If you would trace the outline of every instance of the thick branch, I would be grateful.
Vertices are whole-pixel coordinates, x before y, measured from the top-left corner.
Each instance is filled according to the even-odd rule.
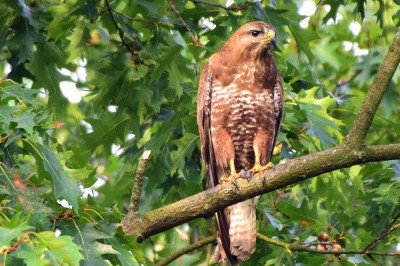
[[[126,234],[131,235],[137,235],[139,242],[150,236],[187,222],[196,218],[212,216],[216,211],[246,199],[282,188],[319,175],[339,169],[349,167],[353,165],[370,162],[400,159],[400,144],[391,144],[389,145],[372,146],[362,147],[357,150],[343,145],[324,151],[315,153],[288,161],[284,160],[276,166],[275,170],[265,171],[266,179],[260,178],[257,173],[250,181],[242,179],[238,179],[235,185],[230,183],[226,183],[171,204],[155,210],[150,211],[142,215],[138,215],[130,211],[123,221],[123,229]]]
[[[194,250],[202,247],[216,241],[216,235],[214,235],[205,238],[186,247],[181,249],[174,253],[169,256],[165,259],[156,264],[156,266],[162,266],[166,265],[170,263],[181,256]]]
[[[400,62],[400,30],[396,35],[373,81],[361,107],[353,125],[345,141],[349,145],[356,147],[362,144],[364,141],[369,128],[375,115],[376,111],[390,81]]]

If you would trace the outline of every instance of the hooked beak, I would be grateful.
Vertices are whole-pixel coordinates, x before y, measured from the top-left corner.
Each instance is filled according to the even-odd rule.
[[[260,42],[263,42],[267,44],[270,43],[274,46],[275,46],[276,42],[275,33],[271,31],[269,32],[268,32],[265,38],[260,40]]]

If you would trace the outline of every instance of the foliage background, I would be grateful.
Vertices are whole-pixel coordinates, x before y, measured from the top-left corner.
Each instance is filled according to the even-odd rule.
[[[138,245],[134,236],[125,236],[118,224],[126,212],[138,158],[145,149],[152,149],[152,158],[147,170],[140,208],[142,212],[159,207],[202,191],[203,166],[201,162],[196,116],[197,87],[199,72],[209,56],[215,52],[237,28],[248,21],[261,20],[271,23],[277,29],[278,47],[274,55],[281,73],[285,89],[285,114],[279,140],[282,145],[281,153],[272,160],[276,163],[283,158],[293,158],[334,146],[341,142],[349,130],[372,80],[400,23],[399,1],[318,1],[314,14],[309,17],[300,16],[298,11],[304,2],[291,0],[254,2],[236,1],[227,9],[225,1],[210,1],[213,5],[189,1],[173,1],[174,11],[169,1],[124,0],[116,1],[76,0],[0,0],[0,73],[5,73],[0,80],[0,259],[2,265],[92,264],[150,265],[161,260],[173,252],[213,233],[213,222],[199,219],[152,237]],[[361,249],[378,236],[399,212],[400,178],[400,163],[394,161],[361,165],[333,172],[263,196],[257,207],[259,232],[286,242],[315,241],[319,232],[327,232],[346,249]],[[400,75],[398,70],[390,83],[367,138],[367,144],[384,144],[400,142]],[[366,256],[352,255],[340,257],[296,252],[292,257],[283,249],[258,241],[256,253],[242,265],[302,263],[308,265],[339,263],[347,265],[372,263]],[[208,246],[180,258],[175,264],[191,265],[205,262],[211,257],[213,248]],[[375,249],[381,251],[394,251],[400,241],[400,233],[395,231]],[[68,101],[65,90],[77,90],[82,97]],[[350,31],[349,24],[357,23],[362,27],[359,33]],[[389,266],[396,258],[375,257]],[[298,26],[307,17],[306,28]]]

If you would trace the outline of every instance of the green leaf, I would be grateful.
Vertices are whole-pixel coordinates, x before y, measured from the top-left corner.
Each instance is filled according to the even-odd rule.
[[[159,64],[158,65],[156,69],[152,72],[150,82],[159,78],[161,74],[167,67],[171,65],[171,63],[175,60],[178,55],[183,49],[183,47],[179,45],[175,45],[171,47],[170,47],[167,52],[160,56],[158,60],[157,60]]]
[[[287,221],[294,222],[299,222],[306,221],[310,223],[314,227],[319,227],[327,225],[327,220],[330,214],[325,210],[323,210],[312,204],[308,201],[305,197],[302,202],[300,207],[298,208],[294,206],[290,203],[286,201],[279,201],[277,208],[278,208],[279,212],[283,213],[291,218]]]
[[[155,158],[160,152],[162,147],[165,145],[172,134],[173,129],[179,125],[180,122],[181,124],[181,120],[186,114],[186,112],[179,112],[175,114],[174,114],[167,122],[163,123],[159,129],[158,129],[156,134],[154,134],[149,142],[145,144],[146,149],[152,150],[152,154]]]
[[[326,4],[330,6],[329,12],[327,13],[323,19],[323,23],[325,24],[327,23],[329,19],[333,19],[333,21],[336,21],[336,16],[338,12],[340,5],[345,5],[345,0],[324,0],[323,4]]]
[[[86,168],[74,169],[66,168],[65,170],[68,175],[74,183],[87,179],[92,173],[93,175],[93,170],[90,170]]]
[[[28,164],[22,164],[17,168],[5,169],[2,171],[0,171],[0,187],[4,186],[8,195],[9,195],[8,199],[10,200],[9,206],[14,206],[20,204],[23,206],[25,211],[29,212],[33,212],[37,214],[44,215],[48,214],[52,212],[51,210],[40,196],[50,193],[51,191],[49,187],[44,185],[33,185],[29,183],[30,173],[33,171],[31,166]]]
[[[83,53],[87,51],[87,42],[90,38],[90,34],[88,30],[85,26],[84,24],[80,24],[79,26],[75,27],[73,33],[69,36],[67,38],[70,42],[66,50],[69,54],[69,56],[66,62],[70,62],[75,59],[79,57],[82,57]]]
[[[48,24],[46,28],[48,32],[48,39],[52,38],[56,40],[62,37],[65,37],[74,26],[77,21],[79,16],[83,13],[86,6],[85,1],[79,0],[69,0],[64,2],[60,2],[46,9],[54,15],[54,18],[50,24]]]
[[[86,143],[86,147],[93,151],[99,146],[103,145],[107,153],[110,153],[111,149],[111,146],[118,137],[123,140],[124,133],[125,127],[129,120],[128,116],[120,116],[106,115],[101,119],[87,119],[87,122],[91,124],[93,128],[93,132],[86,134],[82,136]]]
[[[43,231],[36,234],[37,238],[39,242],[47,247],[47,252],[54,256],[60,261],[66,263],[70,265],[75,265],[79,263],[79,261],[83,259],[83,257],[80,252],[82,248],[72,241],[72,237],[63,235],[58,237],[59,238],[55,237],[54,232],[48,231]]]
[[[17,238],[17,237],[21,237],[22,238],[24,233],[29,230],[33,229],[33,227],[29,225],[28,224],[28,223],[30,216],[26,216],[22,219],[20,219],[22,212],[19,212],[13,216],[12,220],[5,222],[3,222],[0,228],[0,236],[1,234],[0,243],[0,250],[6,249],[10,247],[11,246],[11,242]]]
[[[344,124],[339,120],[335,119],[328,114],[327,110],[331,105],[335,103],[335,99],[328,96],[320,99],[317,99],[314,97],[318,90],[318,87],[314,87],[313,89],[307,90],[303,96],[301,95],[298,96],[300,108],[306,112],[307,120],[310,122],[305,125],[310,130],[310,135],[318,138],[322,143],[326,147],[330,147],[337,144],[337,141],[332,137],[334,136],[341,141],[343,137],[340,132],[339,126]]]
[[[17,124],[17,128],[19,128],[23,129],[29,134],[33,134],[33,127],[35,126],[34,119],[35,115],[32,111],[28,110],[29,111],[25,111],[21,116],[11,118],[10,121],[18,123]]]
[[[119,254],[110,244],[105,244],[96,240],[101,240],[103,241],[111,237],[110,236],[102,232],[95,229],[93,224],[84,224],[78,227],[72,223],[62,224],[65,232],[74,237],[75,241],[79,246],[83,247],[81,251],[86,265],[95,265],[93,264],[102,265],[107,265],[101,255],[106,254]]]
[[[30,25],[28,20],[22,17],[17,17],[13,23],[12,28],[16,34],[10,40],[6,42],[6,45],[17,48],[18,63],[24,63],[28,60],[32,60],[34,52],[34,44],[39,38],[39,36],[35,29]]]
[[[45,258],[43,258],[44,247],[43,246],[39,247],[35,247],[32,242],[21,242],[16,254],[17,258],[23,259],[26,264],[26,265],[33,266],[40,266],[48,265],[51,263]]]
[[[62,81],[69,80],[69,78],[61,74],[56,67],[56,63],[65,62],[64,53],[54,44],[47,43],[49,44],[38,44],[34,59],[31,64],[30,67],[31,72],[35,75],[35,80],[32,87],[37,89],[41,88],[45,88],[49,93],[49,106],[54,109],[57,115],[61,117],[65,115],[65,108],[67,104],[67,100],[63,95],[60,89],[60,82]]]
[[[78,212],[78,199],[82,194],[78,186],[74,184],[66,172],[62,169],[58,160],[55,154],[45,147],[41,147],[40,150],[43,155],[43,162],[45,169],[49,172],[51,176],[53,181],[54,191],[56,198],[63,198],[69,202],[72,206],[75,212]]]
[[[172,152],[171,155],[173,163],[172,164],[171,171],[171,175],[173,175],[179,169],[183,170],[185,164],[185,160],[190,160],[192,154],[194,149],[197,145],[199,136],[194,134],[188,133],[186,133],[183,137],[172,142],[179,147],[178,148],[177,150]]]
[[[1,107],[0,105],[0,123],[4,123],[6,131],[8,129],[10,122],[12,118],[12,114],[16,111],[17,108],[13,106],[2,105]]]
[[[24,84],[17,84],[15,85],[7,86],[1,89],[0,92],[1,96],[1,100],[8,99],[6,98],[11,98],[25,101],[26,102],[33,105],[35,107],[43,106],[44,104],[35,98],[34,94],[35,95],[39,93],[39,91],[35,90],[27,89]]]
[[[269,209],[265,208],[264,211],[265,214],[267,218],[272,225],[275,229],[281,231],[283,227],[281,222],[271,214]]]
[[[312,61],[314,57],[313,53],[311,50],[310,46],[310,42],[319,38],[318,34],[317,33],[310,30],[306,30],[299,27],[299,26],[290,25],[288,26],[297,44],[297,46],[299,50],[299,52],[302,51],[307,55],[309,62],[313,62]]]

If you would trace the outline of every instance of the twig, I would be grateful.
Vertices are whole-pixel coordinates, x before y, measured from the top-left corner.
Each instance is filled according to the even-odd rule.
[[[98,13],[94,18],[90,19],[90,23],[92,23],[98,19],[105,11],[106,13],[108,9],[106,8],[101,11],[99,12]]]
[[[351,77],[345,80],[340,80],[336,83],[335,88],[335,90],[340,87],[350,83],[363,71],[360,69],[358,69]]]
[[[400,227],[400,224],[393,225],[400,217],[400,214],[399,214],[393,218],[391,222],[386,228],[380,236],[375,239],[364,248],[364,251],[367,251],[376,247],[377,244],[385,237],[391,233],[395,230]]]
[[[112,12],[113,12],[121,16],[122,16],[127,19],[130,20],[138,22],[142,22],[154,25],[157,24],[164,24],[166,23],[162,23],[147,19],[141,18],[137,18],[131,17],[122,13],[111,8]]]
[[[305,252],[321,254],[333,254],[337,255],[346,254],[363,254],[367,255],[369,254],[373,255],[388,256],[400,256],[400,252],[378,252],[359,250],[319,250],[312,248],[307,247],[300,244],[290,244],[270,238],[263,235],[259,233],[257,233],[257,237],[262,240],[274,245],[284,247],[289,254],[293,252]]]
[[[108,0],[104,0],[107,7],[107,10],[118,32],[122,43],[129,51],[132,55],[132,56],[136,55],[134,51],[132,49],[127,43],[125,40],[124,36],[124,32],[122,30],[118,25],[118,22],[117,22],[115,17],[113,13],[113,10],[110,5]]]
[[[378,262],[376,260],[371,254],[367,254],[367,257],[371,258],[370,259],[375,265],[380,266],[382,265]]]
[[[247,3],[242,6],[232,7],[226,7],[222,5],[216,3],[206,2],[208,1],[196,0],[190,0],[194,3],[204,4],[207,5],[216,7],[221,8],[228,12],[231,11],[237,12],[248,8],[250,6]]]
[[[162,266],[166,265],[170,263],[181,256],[190,252],[196,249],[200,248],[204,246],[212,243],[216,241],[216,236],[214,235],[207,237],[197,242],[190,245],[175,252],[163,260],[157,263],[156,266]]]
[[[182,16],[180,14],[175,7],[172,2],[174,1],[172,0],[168,0],[170,6],[173,11],[179,18],[188,32],[191,38],[194,45],[197,46],[201,46],[200,42],[199,41],[186,23]]]
[[[141,193],[144,180],[144,173],[147,167],[147,165],[151,155],[151,151],[147,149],[142,155],[142,156],[139,161],[136,172],[134,187],[133,186],[130,202],[129,208],[129,212],[131,212],[138,213]]]
[[[400,31],[398,31],[379,69],[377,74],[374,79],[367,94],[351,129],[345,140],[345,143],[353,147],[357,147],[363,144],[369,128],[388,85],[393,75],[397,68],[400,61]]]

